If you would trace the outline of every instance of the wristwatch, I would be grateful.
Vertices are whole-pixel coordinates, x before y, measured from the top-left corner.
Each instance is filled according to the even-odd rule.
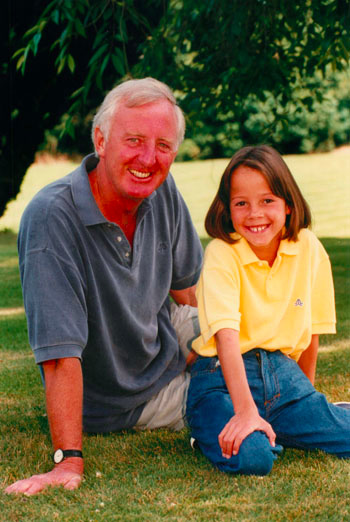
[[[57,449],[54,454],[53,457],[53,461],[57,464],[61,462],[66,458],[71,457],[76,457],[83,458],[83,453],[79,450],[67,450]]]

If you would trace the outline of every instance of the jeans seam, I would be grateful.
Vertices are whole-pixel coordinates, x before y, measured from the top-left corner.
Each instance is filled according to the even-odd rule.
[[[267,417],[269,413],[274,406],[278,399],[281,397],[280,388],[279,382],[275,371],[273,365],[272,366],[271,362],[268,358],[267,363],[269,367],[269,373],[273,380],[276,392],[270,399],[266,399],[264,402],[264,406],[266,410]],[[267,396],[267,392],[265,379],[262,370],[262,364],[260,363],[261,370],[264,387],[265,397]]]

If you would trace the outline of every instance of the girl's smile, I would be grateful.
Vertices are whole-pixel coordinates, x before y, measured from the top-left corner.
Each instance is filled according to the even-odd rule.
[[[277,254],[283,228],[285,227],[286,216],[290,211],[283,198],[278,197],[272,193],[271,189],[264,176],[260,171],[243,165],[241,165],[233,172],[231,180],[230,205],[231,218],[235,231],[247,240],[250,246],[259,259],[268,261],[271,267]]]

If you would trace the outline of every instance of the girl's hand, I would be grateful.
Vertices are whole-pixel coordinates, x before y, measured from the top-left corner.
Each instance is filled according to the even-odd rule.
[[[261,417],[256,410],[255,412],[245,412],[234,415],[225,426],[218,437],[219,444],[221,448],[223,457],[229,459],[233,455],[237,455],[242,441],[251,433],[255,431],[263,431],[267,436],[271,445],[275,447],[275,440],[276,436],[270,424]]]

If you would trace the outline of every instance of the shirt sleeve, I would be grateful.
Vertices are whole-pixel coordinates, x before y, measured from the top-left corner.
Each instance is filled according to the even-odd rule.
[[[176,186],[174,181],[171,176],[169,180],[173,201],[174,223],[175,221],[174,234],[172,239],[173,271],[171,289],[176,290],[182,290],[190,287],[196,284],[199,278],[202,265],[203,255],[203,250],[197,233],[195,229],[187,206]]]
[[[214,240],[208,246],[205,253],[204,263],[197,290],[198,307],[201,335],[193,342],[193,348],[202,355],[209,356],[217,355],[216,346],[214,335],[221,329],[230,328],[239,331],[241,315],[239,310],[240,294],[240,279],[237,266],[230,254],[230,246],[225,244],[219,240]]]
[[[317,334],[336,333],[336,322],[335,303],[334,290],[331,265],[329,258],[321,243],[319,243],[319,255],[317,267],[315,269],[313,275],[312,300],[312,334]]]
[[[37,364],[52,359],[67,357],[76,357],[80,358],[87,341],[87,318],[84,294],[79,275],[75,269],[67,264],[52,252],[47,250],[27,254],[23,274],[23,288],[24,302],[27,316],[29,340],[34,352]]]
[[[86,297],[86,291],[83,281],[84,274],[82,266],[78,266],[74,259],[79,257],[77,246],[71,231],[73,227],[64,216],[60,214],[52,217],[47,205],[38,198],[28,206],[22,218],[18,241],[21,280],[22,284],[24,303],[27,319],[29,340],[37,363],[58,358],[71,357],[81,358],[83,350],[86,346],[88,335]]]

